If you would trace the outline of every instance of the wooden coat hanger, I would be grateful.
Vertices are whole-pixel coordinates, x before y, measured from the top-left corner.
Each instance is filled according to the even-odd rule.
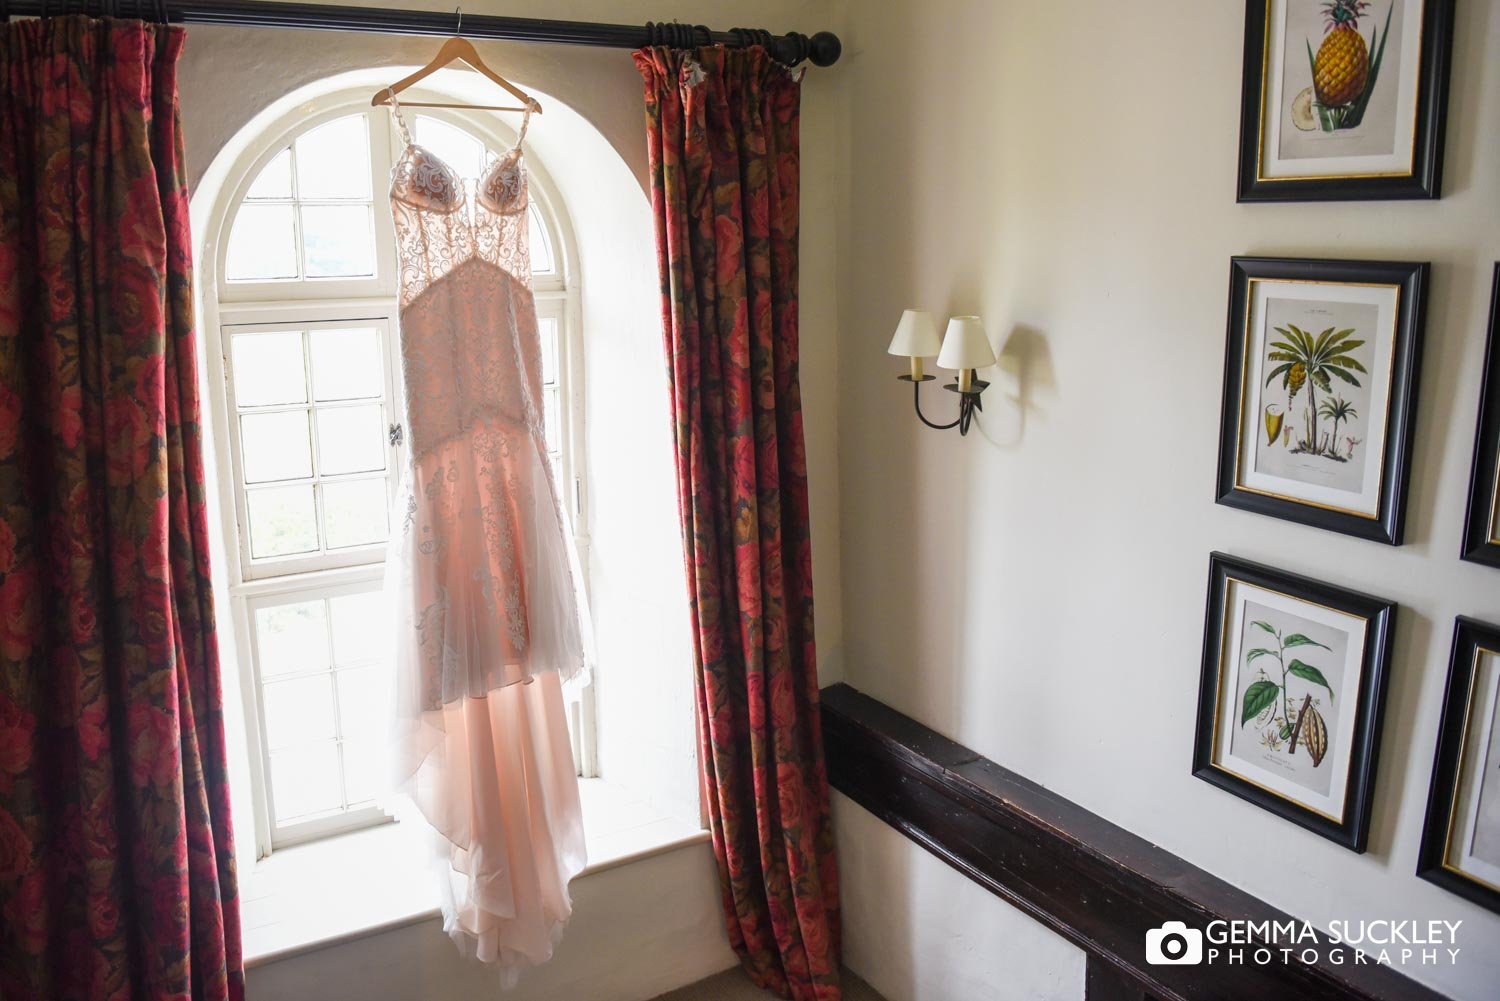
[[[456,103],[403,102],[403,106],[418,107],[502,111],[525,111],[529,108],[533,113],[541,114],[542,106],[526,92],[505,79],[486,65],[471,42],[461,36],[462,13],[460,7],[455,10],[458,20],[455,36],[446,41],[428,64],[401,80],[377,92],[371,100],[372,107],[390,104],[390,92],[400,93],[444,67],[456,61],[462,62],[508,92],[522,102],[522,106],[497,106]]]

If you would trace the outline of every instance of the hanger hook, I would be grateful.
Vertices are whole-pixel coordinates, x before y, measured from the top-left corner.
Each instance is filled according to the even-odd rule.
[[[456,35],[462,36],[462,10],[461,5],[456,5],[455,10],[457,17]]]

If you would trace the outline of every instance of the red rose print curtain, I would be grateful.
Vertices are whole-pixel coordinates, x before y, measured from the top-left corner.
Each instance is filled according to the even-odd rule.
[[[677,474],[697,662],[697,696],[703,781],[731,942],[757,984],[799,1001],[836,1001],[840,997],[838,888],[820,724],[813,627],[811,556],[805,455],[798,383],[799,81],[762,50],[707,47],[690,52],[660,48],[638,51],[634,58],[644,78],[652,188],[677,449]]]
[[[175,75],[184,36],[181,28],[73,16],[0,24],[0,997],[8,999],[230,999],[244,996],[214,620],[211,605],[192,302],[189,218]]]

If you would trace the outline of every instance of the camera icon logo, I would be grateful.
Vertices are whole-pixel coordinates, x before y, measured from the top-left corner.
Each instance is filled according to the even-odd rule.
[[[1150,929],[1146,932],[1146,960],[1153,965],[1196,965],[1202,963],[1203,947],[1203,934],[1201,930],[1188,927],[1183,921],[1167,921],[1160,928]]]

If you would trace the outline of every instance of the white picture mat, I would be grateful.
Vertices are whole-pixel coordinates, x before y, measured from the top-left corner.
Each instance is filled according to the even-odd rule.
[[[1473,855],[1471,850],[1478,821],[1483,772],[1486,765],[1485,756],[1490,745],[1496,716],[1496,699],[1500,692],[1500,656],[1481,647],[1476,654],[1467,723],[1456,781],[1454,812],[1449,841],[1445,855],[1445,864],[1500,889],[1500,867]]]
[[[1237,464],[1237,485],[1251,490],[1288,497],[1373,518],[1378,517],[1394,362],[1393,350],[1398,314],[1400,286],[1327,283],[1251,278],[1247,305]],[[1380,317],[1375,332],[1356,332],[1371,346],[1373,363],[1368,374],[1358,377],[1370,379],[1370,412],[1367,416],[1368,437],[1361,447],[1367,450],[1363,484],[1359,494],[1256,471],[1255,452],[1267,390],[1280,392],[1279,383],[1266,387],[1264,362],[1270,339],[1281,337],[1264,324],[1267,300],[1271,298],[1315,302],[1376,303]]]
[[[1343,824],[1350,758],[1359,703],[1358,693],[1363,686],[1363,653],[1366,647],[1366,619],[1235,579],[1227,578],[1222,621],[1227,636],[1222,649],[1213,760],[1214,766]],[[1332,778],[1328,795],[1318,795],[1278,774],[1229,753],[1234,729],[1240,723],[1239,706],[1235,704],[1241,672],[1255,669],[1243,663],[1247,646],[1254,642],[1238,624],[1243,621],[1243,605],[1247,599],[1292,615],[1300,616],[1348,633],[1349,639],[1343,672],[1345,692],[1338,699],[1338,716],[1332,727],[1337,737],[1331,743],[1339,760],[1331,760]]]
[[[1326,177],[1408,175],[1412,171],[1421,38],[1423,22],[1423,0],[1389,0],[1403,5],[1400,13],[1404,20],[1400,51],[1386,48],[1379,85],[1388,85],[1392,76],[1398,76],[1394,151],[1385,155],[1280,158],[1283,109],[1291,97],[1285,94],[1286,31],[1288,0],[1270,0],[1262,114],[1262,139],[1258,172],[1264,178]],[[1371,14],[1384,32],[1386,5],[1380,3],[1378,15],[1372,7]],[[1360,33],[1369,41],[1368,28]]]

